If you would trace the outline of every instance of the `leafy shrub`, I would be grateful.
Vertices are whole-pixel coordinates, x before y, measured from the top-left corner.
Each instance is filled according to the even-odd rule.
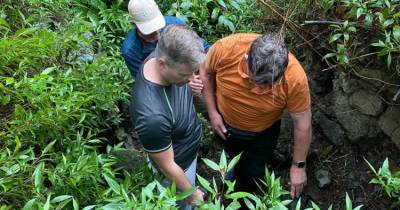
[[[261,17],[263,12],[257,1],[241,0],[219,0],[215,1],[211,0],[192,0],[174,1],[168,0],[170,1],[157,1],[165,15],[174,15],[186,21],[201,37],[213,42],[217,39],[222,37],[231,33],[242,31],[249,32],[259,32],[262,30],[262,26],[258,24],[258,18]]]
[[[391,208],[399,207],[400,205],[400,171],[398,171],[394,173],[391,172],[389,168],[389,162],[388,158],[386,158],[381,167],[377,170],[367,161],[366,161],[370,168],[374,173],[376,177],[371,180],[370,183],[375,184],[382,186],[385,191],[387,195],[395,200],[393,204],[392,203]]]
[[[324,0],[323,3],[325,12],[334,11],[332,9],[334,5],[341,11],[345,11],[344,14],[338,14],[345,19],[330,26],[333,30],[330,38],[329,43],[333,45],[332,53],[325,54],[324,59],[335,57],[340,64],[349,64],[351,59],[357,59],[350,57],[355,56],[351,53],[359,51],[351,48],[359,49],[359,45],[355,45],[355,43],[365,43],[364,36],[360,37],[356,36],[359,34],[367,34],[374,38],[365,41],[372,47],[366,55],[371,54],[371,55],[376,54],[381,57],[385,57],[386,64],[388,69],[392,68],[392,60],[398,60],[400,49],[400,13],[398,9],[400,6],[400,1],[396,0],[374,0],[370,1],[362,0],[342,0],[338,1],[330,0]],[[395,55],[396,59],[391,58]]]

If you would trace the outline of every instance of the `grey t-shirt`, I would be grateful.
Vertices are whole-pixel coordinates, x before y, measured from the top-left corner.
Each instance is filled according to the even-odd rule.
[[[200,121],[197,116],[193,103],[192,91],[188,84],[181,86],[172,85],[165,86],[154,83],[144,78],[143,71],[143,66],[149,59],[155,57],[152,53],[143,63],[139,70],[138,74],[135,81],[135,88],[130,109],[131,116],[140,140],[145,150],[150,153],[158,153],[166,150],[172,146],[174,151],[174,157],[175,161],[184,171],[196,157],[202,135],[202,126]]]

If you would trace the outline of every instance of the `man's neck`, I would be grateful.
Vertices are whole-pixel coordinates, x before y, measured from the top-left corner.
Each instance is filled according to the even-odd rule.
[[[163,77],[161,73],[160,66],[157,61],[156,58],[151,58],[144,64],[143,71],[144,78],[156,84],[166,86],[170,85]]]

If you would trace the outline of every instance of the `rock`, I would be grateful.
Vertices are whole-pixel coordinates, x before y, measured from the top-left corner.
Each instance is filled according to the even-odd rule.
[[[117,164],[116,162],[117,167],[121,167],[127,170],[133,171],[140,170],[141,166],[146,163],[144,156],[140,153],[140,151],[132,149],[118,149],[120,150],[113,151],[113,155],[117,158]]]
[[[340,91],[335,91],[334,94],[333,101],[336,118],[341,126],[344,130],[346,135],[351,141],[355,142],[360,140],[364,138],[372,138],[377,137],[380,132],[379,128],[377,125],[376,119],[370,116],[365,115],[351,107],[349,104],[349,98],[344,92]]]
[[[382,88],[380,87],[384,84],[378,80],[394,83],[397,84],[396,81],[392,81],[397,79],[395,78],[397,77],[393,77],[389,71],[385,71],[384,69],[375,69],[359,68],[361,69],[357,70],[358,74],[359,75],[363,77],[363,81],[362,83],[364,87],[367,84],[369,84],[369,88],[374,87],[377,89]]]
[[[316,171],[315,176],[316,177],[318,182],[318,186],[319,188],[323,188],[327,186],[331,183],[331,175],[329,171],[323,169],[319,169],[321,170]]]
[[[400,148],[400,107],[391,106],[393,107],[389,107],[379,119],[378,123],[380,127],[386,135],[388,135],[396,145]]]
[[[114,151],[113,154],[117,159],[117,165],[118,167],[122,167],[128,170],[136,170],[138,169],[146,162],[144,156],[139,152],[141,151],[136,150],[133,144],[133,140],[131,136],[127,133],[125,132],[124,128],[120,127],[115,131],[115,135],[119,141],[123,141],[124,143],[125,149],[119,149]]]
[[[124,128],[120,127],[115,131],[115,134],[118,140],[123,141],[128,137],[128,135],[125,131]]]
[[[343,142],[345,138],[345,134],[343,130],[338,123],[328,119],[325,115],[320,112],[316,112],[314,115],[316,120],[318,121],[317,124],[321,127],[323,134],[327,137],[329,141],[335,145],[342,145]]]
[[[340,72],[336,79],[334,81],[334,85],[341,88],[342,91],[347,94],[352,93],[359,88],[359,85],[356,79],[351,78],[351,75],[347,73],[343,72]]]
[[[351,95],[350,100],[350,105],[354,108],[358,110],[362,113],[368,115],[374,116],[378,116],[383,111],[384,105],[382,100],[374,94],[367,92],[366,90],[360,89]]]
[[[399,128],[395,130],[391,136],[391,140],[396,144],[399,149],[400,149],[400,128]]]

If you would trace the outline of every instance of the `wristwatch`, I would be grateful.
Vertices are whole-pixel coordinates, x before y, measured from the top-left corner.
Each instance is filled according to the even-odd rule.
[[[295,166],[298,168],[304,168],[306,164],[306,162],[304,161],[296,161],[291,164]]]

